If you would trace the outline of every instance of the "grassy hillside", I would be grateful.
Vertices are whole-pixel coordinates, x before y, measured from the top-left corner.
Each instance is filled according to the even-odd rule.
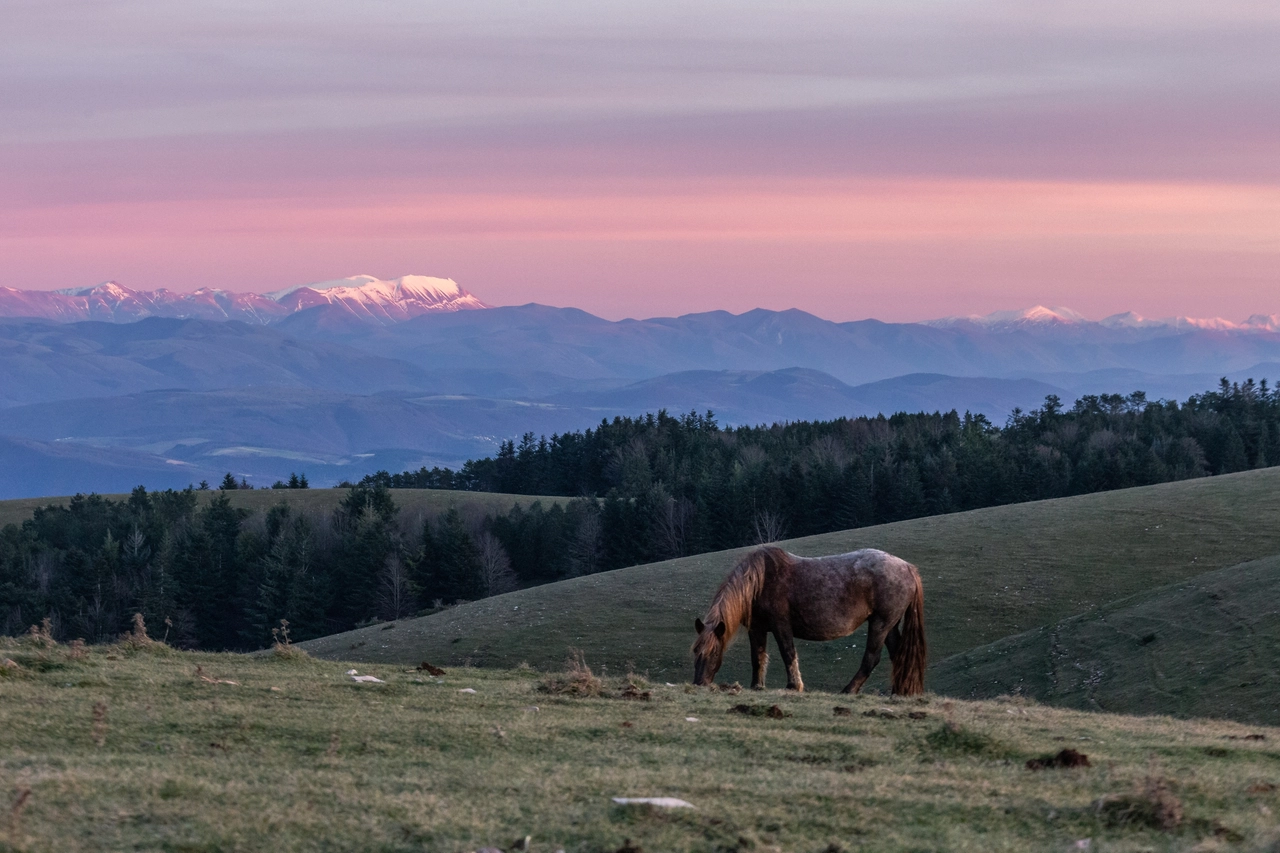
[[[438,490],[392,489],[391,493],[397,505],[410,514],[423,513],[429,514],[446,510],[451,506],[478,506],[486,510],[509,510],[513,503],[527,505],[539,499],[545,504],[566,500],[565,498]],[[225,492],[234,506],[257,510],[263,510],[284,500],[296,507],[306,510],[326,510],[334,508],[347,493],[346,489],[307,489],[303,490],[238,490]],[[15,499],[0,501],[0,528],[10,523],[19,524],[31,517],[36,508],[51,505],[65,505],[70,497],[44,497]],[[224,492],[211,491],[198,493],[203,502]],[[128,494],[103,496],[116,500],[127,499]]]
[[[1280,551],[1280,467],[1220,477],[939,516],[794,540],[782,544],[798,554],[817,555],[867,547],[883,548],[920,566],[924,580],[931,659],[935,661],[1078,613],[1114,600]],[[588,661],[618,672],[629,666],[666,681],[688,680],[693,617],[702,614],[714,590],[743,550],[703,555],[579,578],[464,605],[427,617],[363,629],[308,642],[309,651],[323,657],[369,661],[455,663],[508,667],[524,661],[538,667],[559,667],[573,647],[584,651]],[[840,642],[801,644],[801,663],[807,686],[832,690],[846,684],[861,655],[861,635]],[[746,646],[731,649],[721,678],[746,682],[749,676]],[[783,676],[775,654],[770,683],[780,686]],[[887,660],[872,685],[883,684]]]
[[[949,658],[933,667],[931,689],[945,694],[975,698],[1022,693],[1053,704],[1085,709],[1129,713],[1164,713],[1178,716],[1223,717],[1280,725],[1280,583],[1280,555],[1201,575],[1188,581],[1143,594]]]
[[[19,663],[0,677],[0,774],[5,795],[0,850],[315,851],[466,851],[532,836],[531,850],[597,853],[630,848],[652,851],[1007,851],[1080,849],[1084,838],[1093,850],[1274,850],[1280,801],[1280,730],[1210,722],[1088,714],[1020,703],[923,700],[891,704],[873,697],[726,693],[638,683],[648,700],[624,700],[622,679],[608,679],[601,697],[541,693],[541,676],[528,671],[450,670],[440,678],[390,667],[370,668],[386,685],[355,685],[343,675],[347,663],[99,648],[77,655],[67,648],[8,647],[0,655]],[[1087,754],[1091,767],[1030,771],[1023,762],[1070,746]],[[696,807],[672,812],[613,805],[610,797],[680,797]],[[744,702],[751,711],[777,706],[779,717],[730,712]]]

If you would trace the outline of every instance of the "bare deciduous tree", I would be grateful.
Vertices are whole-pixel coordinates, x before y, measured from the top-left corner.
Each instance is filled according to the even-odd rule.
[[[688,531],[694,512],[694,506],[686,497],[676,498],[668,496],[662,506],[658,520],[663,549],[668,558],[684,557],[686,553]]]
[[[410,614],[413,606],[412,590],[407,571],[398,555],[390,554],[379,577],[378,602],[379,615],[383,618],[390,620],[402,618]]]
[[[777,513],[771,510],[762,510],[755,513],[753,524],[756,544],[766,544],[775,542],[781,539],[785,533],[785,527],[782,517]]]
[[[569,546],[569,559],[572,573],[576,576],[593,574],[599,571],[603,554],[602,535],[603,530],[599,509],[590,504],[583,512],[573,539]]]
[[[479,536],[477,542],[481,571],[481,578],[484,595],[491,596],[513,591],[517,586],[517,578],[511,567],[509,558],[499,539],[491,533],[486,531]]]

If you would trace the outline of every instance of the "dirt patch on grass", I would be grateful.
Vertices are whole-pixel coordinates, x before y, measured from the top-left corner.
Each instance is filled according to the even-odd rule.
[[[642,690],[640,686],[629,680],[626,685],[620,692],[619,697],[623,699],[635,701],[650,701],[652,697],[651,691],[647,690]]]
[[[1090,767],[1091,764],[1087,755],[1071,748],[1066,748],[1055,754],[1029,759],[1026,763],[1026,768],[1033,771],[1064,768]]]
[[[729,709],[731,713],[737,713],[752,716],[761,716],[778,719],[791,716],[790,712],[786,712],[777,705],[773,705],[766,707],[762,705],[750,704],[738,704]]]

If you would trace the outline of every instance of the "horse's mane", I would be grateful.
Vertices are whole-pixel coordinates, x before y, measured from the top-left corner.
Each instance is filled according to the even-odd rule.
[[[784,550],[775,546],[765,546],[756,549],[742,559],[721,584],[713,599],[705,621],[706,626],[713,626],[720,623],[725,625],[724,646],[728,646],[740,626],[750,624],[752,603],[762,590],[767,569],[788,563],[788,555]],[[701,643],[710,641],[714,634],[710,629],[701,633],[695,642],[695,653]]]

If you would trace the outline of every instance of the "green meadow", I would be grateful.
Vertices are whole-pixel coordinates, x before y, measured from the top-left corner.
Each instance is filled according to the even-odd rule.
[[[1280,680],[1280,468],[913,520],[784,542],[793,552],[814,555],[877,546],[917,563],[924,579],[931,661],[925,698],[901,700],[885,696],[888,660],[860,698],[833,694],[859,663],[861,638],[800,646],[808,693],[741,691],[748,674],[746,647],[730,650],[720,689],[688,686],[692,622],[743,550],[703,555],[582,577],[253,655],[180,652],[136,636],[113,646],[59,645],[37,635],[0,642],[0,851],[515,850],[621,853],[668,851],[1280,851]],[[476,499],[504,508],[523,497],[404,491],[396,502],[428,512]],[[341,492],[231,492],[234,501],[304,500],[327,507]],[[613,797],[675,797],[692,808],[615,804]],[[1030,770],[1028,763],[1060,756],[1081,765]],[[350,667],[382,683],[355,683]]]
[[[783,851],[1274,850],[1280,842],[1280,730],[1237,723],[1110,715],[1051,708],[1024,700],[962,701],[931,696],[909,701],[781,691],[734,693],[613,674],[602,681],[582,671],[549,676],[529,669],[453,669],[440,676],[388,665],[362,667],[385,684],[356,684],[343,674],[349,664],[298,657],[187,653],[135,642],[86,650],[9,641],[0,683],[0,790],[5,797],[0,849],[16,851],[473,851],[485,846],[540,851]],[[1070,748],[1086,755],[1089,766],[1030,770],[1025,763]],[[692,809],[615,805],[613,797],[682,798]]]
[[[930,517],[786,541],[783,546],[801,555],[819,555],[875,546],[919,565],[926,591],[926,618],[932,663],[1065,619],[1120,599],[1280,552],[1280,467],[1210,478]],[[663,681],[688,681],[693,619],[704,612],[716,587],[746,549],[701,555],[583,577],[461,605],[430,616],[377,625],[304,643],[317,657],[399,664],[433,663],[507,668],[526,663],[540,669],[558,668],[574,649],[584,653],[589,664],[613,673],[631,668]],[[815,688],[838,689],[847,683],[861,656],[861,632],[844,641],[799,644],[805,683]],[[749,681],[746,644],[730,649],[721,679]],[[886,658],[870,686],[885,689]],[[950,667],[947,685],[959,690],[963,679]],[[771,676],[779,687],[784,676],[775,664]]]
[[[932,669],[931,688],[939,693],[973,698],[1023,694],[1065,707],[1139,714],[1172,714],[1183,717],[1224,717],[1280,726],[1280,557],[1272,557],[1208,573],[1174,585],[1144,593],[946,659]]]

